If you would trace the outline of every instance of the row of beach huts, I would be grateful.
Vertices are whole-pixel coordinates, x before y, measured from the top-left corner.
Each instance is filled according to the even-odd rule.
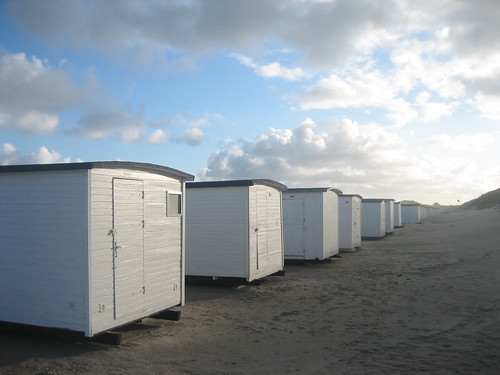
[[[392,199],[364,199],[358,194],[346,194],[335,188],[289,188],[273,180],[264,179],[194,182],[193,175],[160,165],[130,162],[113,161],[77,163],[0,166],[0,321],[65,329],[80,332],[89,337],[185,304],[185,277],[240,278],[250,281],[283,271],[285,260],[326,260],[343,250],[352,251],[360,247],[363,238],[381,238],[405,224],[418,223],[425,217],[437,213],[437,208],[412,202],[396,202]]]

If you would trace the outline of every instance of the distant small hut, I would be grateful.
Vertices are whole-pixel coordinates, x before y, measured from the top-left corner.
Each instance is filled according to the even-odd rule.
[[[369,239],[380,238],[384,237],[386,233],[385,216],[385,199],[362,199],[362,238]]]
[[[298,260],[323,260],[339,253],[338,195],[342,193],[340,190],[332,188],[292,188],[283,192],[283,207],[284,239],[285,259]]]
[[[361,204],[362,200],[362,196],[355,194],[341,194],[339,197],[339,247],[341,251],[351,251],[361,247],[361,231],[362,223],[361,219],[362,213],[362,209]]]

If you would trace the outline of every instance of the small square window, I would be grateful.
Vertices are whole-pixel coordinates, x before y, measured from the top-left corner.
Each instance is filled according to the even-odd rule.
[[[166,209],[166,215],[170,217],[180,216],[182,212],[182,194],[180,193],[167,192],[166,201],[167,205]]]

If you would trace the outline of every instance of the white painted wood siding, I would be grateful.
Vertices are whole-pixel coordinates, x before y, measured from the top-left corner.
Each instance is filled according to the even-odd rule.
[[[385,233],[393,233],[394,231],[394,202],[391,200],[386,200],[385,203]]]
[[[323,192],[316,193],[310,192],[308,193],[301,193],[305,200],[305,252],[304,259],[322,259],[323,257],[325,244],[324,243],[324,224],[323,217],[324,219],[323,204]]]
[[[184,299],[184,277],[182,271],[182,246],[181,217],[168,217],[166,213],[166,191],[182,192],[182,183],[176,179],[153,173],[123,169],[93,169],[91,175],[91,234],[90,238],[91,248],[90,262],[91,266],[91,301],[90,305],[91,323],[91,335],[129,322],[171,307],[182,304]],[[114,178],[128,179],[141,181],[144,187],[143,212],[144,217],[143,240],[144,248],[143,271],[144,285],[143,306],[137,306],[133,299],[129,300],[129,306],[124,306],[124,314],[118,314],[116,319],[114,308],[113,247],[113,182]],[[131,216],[135,216],[135,212],[130,212]]]
[[[394,226],[397,227],[401,227],[402,225],[401,205],[401,203],[399,202],[395,202],[394,205],[393,209],[394,217]]]
[[[144,184],[142,180],[119,178],[113,178],[113,252],[114,265],[113,269],[114,287],[114,305],[115,319],[125,318],[136,313],[144,313],[144,263],[145,259],[144,248]]]
[[[421,207],[418,205],[401,205],[402,219],[402,223],[405,224],[413,224],[420,223],[421,221]]]
[[[285,244],[284,242],[285,259],[323,260],[336,254],[339,252],[338,239],[338,211],[337,194],[333,192],[317,191],[285,191],[283,194],[284,216],[284,232]],[[291,224],[291,218],[287,215],[295,215],[289,207],[293,205],[300,205],[296,202],[303,202],[303,218],[298,217],[294,218],[295,224]],[[299,234],[295,233],[301,226],[302,230],[303,244],[295,242],[300,239]],[[301,247],[303,250],[299,251]]]
[[[354,248],[361,246],[362,240],[361,232],[362,230],[362,208],[361,199],[358,197],[353,197],[352,200],[353,224],[352,239],[353,243],[352,244]]]
[[[305,235],[305,199],[299,194],[283,192],[283,227],[284,249],[285,259],[304,259],[306,246]]]
[[[353,197],[345,197],[339,196],[339,245],[340,249],[350,250],[354,249],[354,216]]]
[[[385,237],[385,202],[368,202],[362,201],[362,237]]]
[[[346,250],[352,250],[361,245],[361,218],[362,214],[361,209],[361,199],[356,196],[339,196],[339,226],[340,230],[339,237],[339,248]]]
[[[186,275],[197,276],[226,277],[236,277],[249,278],[249,212],[248,187],[214,187],[212,188],[193,188],[187,189],[186,200]]]
[[[271,187],[263,185],[256,185],[248,187],[249,225],[249,274],[248,279],[249,281],[267,276],[283,269],[284,263],[283,231],[282,218],[282,199],[281,192]],[[259,237],[260,235],[260,246],[263,242],[262,235],[265,231],[265,250],[257,248]]]
[[[2,173],[0,179],[0,320],[19,323],[51,327],[65,328],[77,331],[85,331],[88,319],[87,308],[88,301],[87,256],[88,238],[87,171],[54,171],[52,172]]]
[[[285,259],[322,259],[324,251],[323,240],[324,242],[323,207],[323,199],[322,192],[312,192],[296,191],[286,192],[286,190],[283,194],[284,215],[291,214],[289,207],[291,205],[297,205],[297,201],[303,202],[302,218],[296,217],[295,222],[302,221],[302,233],[303,239],[302,244],[291,242],[296,239],[293,232],[300,228],[296,225],[288,225],[290,218],[285,216],[284,221],[285,224],[283,229],[285,238],[284,249]],[[299,250],[302,246],[302,251]]]
[[[332,191],[323,192],[323,210],[322,208],[323,216],[323,251],[320,259],[325,259],[330,257],[339,253],[339,216],[338,195]]]

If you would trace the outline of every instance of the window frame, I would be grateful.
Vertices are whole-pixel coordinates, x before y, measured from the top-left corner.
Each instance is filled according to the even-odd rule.
[[[167,190],[165,200],[166,198],[166,217],[178,217],[182,216],[183,211],[182,202],[183,204],[182,193],[181,191],[171,191]],[[172,208],[170,202],[170,198],[174,196],[177,196],[177,204],[176,206]],[[174,212],[171,211],[174,210]]]

